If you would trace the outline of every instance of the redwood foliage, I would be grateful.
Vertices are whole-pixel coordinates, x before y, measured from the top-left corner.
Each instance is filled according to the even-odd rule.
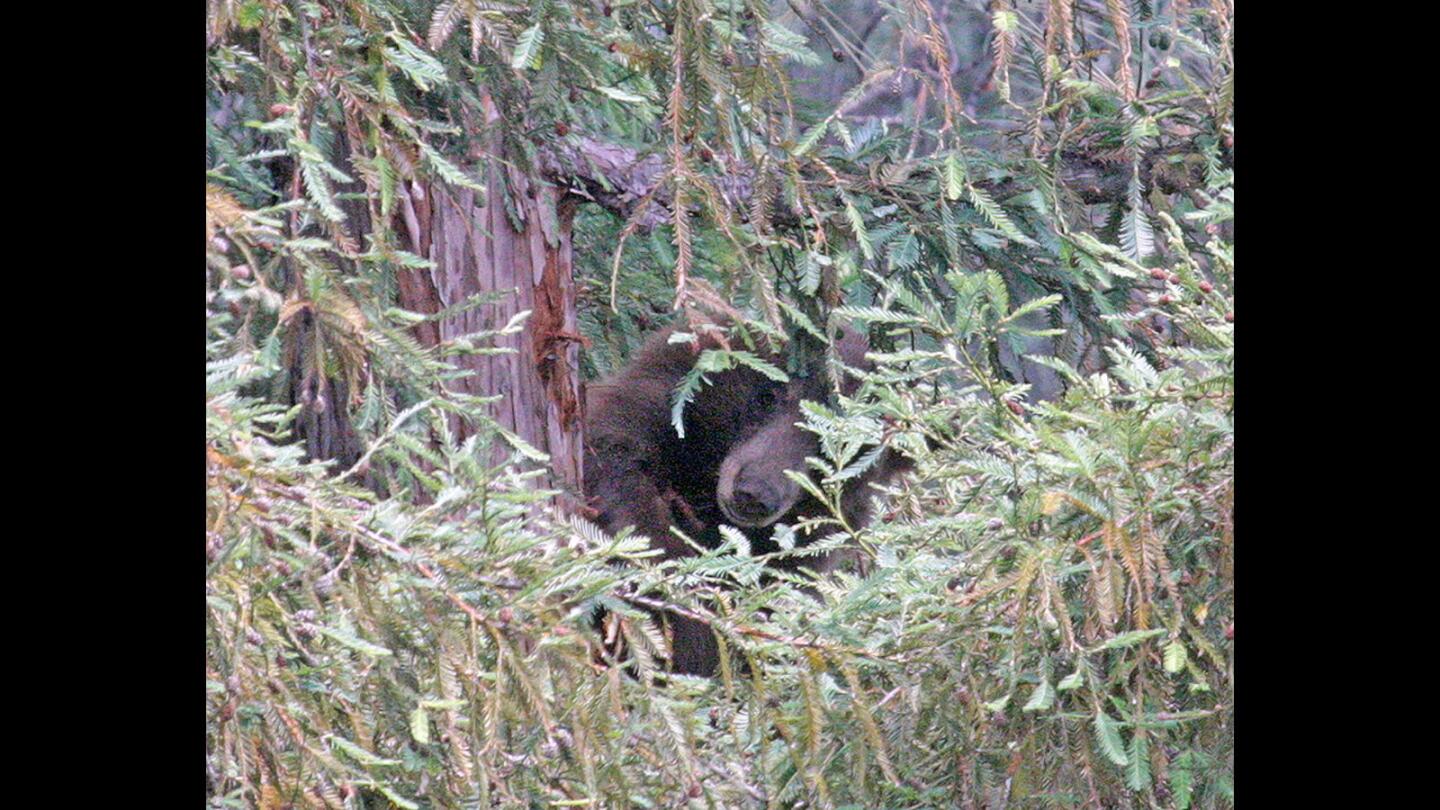
[[[440,2],[210,0],[207,5],[206,349],[206,769],[208,806],[1233,807],[1234,502],[1233,9],[1229,0],[1037,3],[478,0]],[[822,450],[795,479],[830,512],[776,528],[776,552],[758,553],[737,532],[709,553],[657,563],[647,537],[599,532],[579,505],[583,378],[616,369],[654,328],[701,332],[723,319],[741,323],[726,354],[789,358],[782,375],[813,367],[844,322],[869,330],[873,366],[854,390],[802,406]],[[668,675],[669,640],[652,617],[668,612],[709,627],[724,655],[716,678]],[[846,482],[864,475],[878,445],[908,457],[914,472],[878,493],[872,526],[849,525],[840,501]],[[850,562],[821,580],[776,563],[843,549]],[[710,373],[702,361],[670,403],[679,414]]]

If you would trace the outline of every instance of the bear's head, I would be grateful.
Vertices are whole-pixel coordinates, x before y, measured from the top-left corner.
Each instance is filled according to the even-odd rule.
[[[715,495],[719,506],[727,520],[737,527],[754,529],[768,527],[812,511],[804,508],[809,495],[785,471],[807,472],[806,458],[821,455],[818,436],[801,426],[805,420],[799,404],[805,400],[824,402],[828,399],[830,380],[821,368],[803,376],[795,376],[787,383],[773,383],[753,371],[743,370],[754,393],[745,421],[750,428],[733,442],[720,465]],[[868,347],[864,335],[845,328],[837,338],[836,347],[843,364],[854,369],[870,368],[864,357]],[[843,375],[840,391],[848,396],[854,393],[859,384],[852,374]]]

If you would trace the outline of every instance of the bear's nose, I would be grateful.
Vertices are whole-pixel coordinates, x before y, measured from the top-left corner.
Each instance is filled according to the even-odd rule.
[[[783,492],[764,477],[743,472],[737,479],[733,494],[732,507],[739,517],[757,521],[765,519],[778,511],[783,501]]]

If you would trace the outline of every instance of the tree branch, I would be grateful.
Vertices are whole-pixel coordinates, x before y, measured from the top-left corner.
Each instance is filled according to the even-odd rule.
[[[646,231],[670,221],[673,191],[666,182],[666,158],[660,151],[643,154],[635,148],[582,136],[563,141],[540,153],[538,164],[545,177],[574,195],[589,200],[626,219],[635,218],[639,229]],[[1062,158],[1060,183],[1085,204],[1110,203],[1125,200],[1130,173],[1129,164],[1103,161],[1082,152],[1067,150]],[[747,213],[754,184],[754,168],[738,160],[715,152],[713,159],[720,171],[706,176],[734,211]],[[1142,166],[1142,176],[1159,184],[1165,194],[1185,191],[1203,181],[1203,173],[1193,166],[1181,171],[1166,166],[1166,158],[1191,150],[1183,146],[1150,153]],[[976,181],[974,185],[1002,198],[1019,191],[1012,181]],[[801,220],[801,214],[784,204],[773,208],[777,226],[792,225]],[[891,178],[905,178],[923,159],[902,162],[884,173]],[[777,169],[771,183],[778,188],[783,177]],[[1158,165],[1165,170],[1151,172]]]

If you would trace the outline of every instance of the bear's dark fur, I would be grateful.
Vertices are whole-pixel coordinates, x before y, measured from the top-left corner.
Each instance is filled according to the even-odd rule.
[[[773,553],[772,525],[828,514],[827,509],[782,473],[786,470],[807,471],[806,456],[820,456],[817,436],[801,427],[800,400],[826,401],[829,376],[820,368],[781,384],[745,367],[707,375],[710,381],[683,410],[684,438],[679,436],[671,421],[672,393],[695,364],[698,350],[692,343],[669,343],[670,329],[654,335],[619,373],[588,387],[585,468],[586,496],[600,526],[611,533],[632,525],[668,558],[692,555],[694,550],[669,530],[672,525],[707,548],[721,545],[720,524],[735,526],[747,536],[754,554]],[[675,672],[712,675],[718,661],[718,649],[710,629],[700,622],[668,615],[673,634]],[[862,525],[868,518],[871,483],[884,481],[906,465],[898,454],[887,450],[873,467],[848,483],[841,504],[852,527]],[[865,337],[847,330],[837,340],[838,354],[848,367],[867,369]],[[779,565],[824,570],[828,559],[788,558]],[[851,395],[859,383],[847,375],[841,390]],[[718,347],[714,338],[702,338],[699,349]],[[783,359],[773,356],[768,360],[783,369]]]

